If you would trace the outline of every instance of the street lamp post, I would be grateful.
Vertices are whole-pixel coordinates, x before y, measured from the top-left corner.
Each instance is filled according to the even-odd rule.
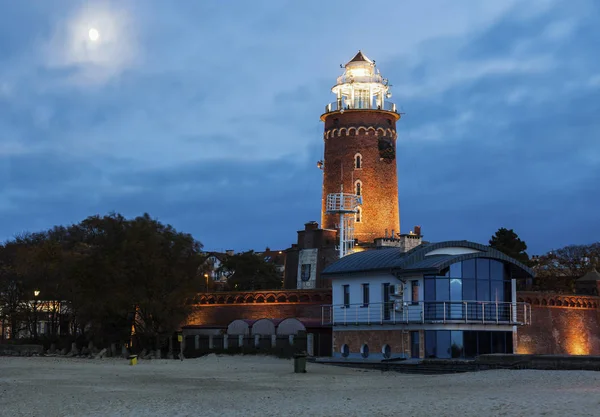
[[[209,276],[206,272],[204,275],[204,276],[206,280],[206,293],[208,293],[208,280]]]
[[[38,297],[40,293],[40,291],[38,290],[34,290],[34,328],[33,335],[35,340],[37,340],[38,336],[37,321],[38,323],[37,316],[37,309]]]

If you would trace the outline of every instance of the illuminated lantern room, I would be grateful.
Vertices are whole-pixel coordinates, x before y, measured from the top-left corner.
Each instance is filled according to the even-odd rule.
[[[360,51],[344,66],[345,70],[341,76],[337,78],[337,82],[332,91],[337,97],[337,101],[327,105],[326,112],[349,110],[366,110],[370,109],[396,112],[396,105],[384,100],[391,98],[388,80],[382,77],[374,62]]]

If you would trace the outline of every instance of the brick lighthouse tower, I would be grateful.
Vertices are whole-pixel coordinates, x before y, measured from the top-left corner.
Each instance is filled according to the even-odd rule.
[[[360,51],[344,66],[345,72],[339,77],[332,91],[336,96],[336,101],[327,105],[325,113],[320,117],[324,124],[324,160],[319,163],[323,170],[322,229],[339,229],[340,216],[327,211],[327,195],[341,192],[359,195],[362,201],[355,210],[353,227],[354,239],[361,243],[370,243],[377,238],[395,238],[400,232],[396,154],[396,123],[400,118],[395,105],[385,100],[391,97],[387,80],[381,76],[374,63]]]

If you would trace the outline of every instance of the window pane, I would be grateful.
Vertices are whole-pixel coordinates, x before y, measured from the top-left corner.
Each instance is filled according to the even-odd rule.
[[[462,282],[463,296],[463,300],[466,301],[476,301],[477,299],[476,286],[476,281],[473,279],[463,279]]]
[[[390,320],[391,316],[391,310],[393,306],[393,302],[391,301],[390,300],[390,284],[388,283],[384,283],[382,284],[383,296],[383,319],[386,320]]]
[[[369,284],[363,284],[363,304],[364,306],[368,306],[369,302]]]
[[[435,279],[425,279],[424,282],[425,283],[424,290],[424,300],[428,301],[432,301],[435,300]]]
[[[461,262],[456,262],[458,263],[451,264],[450,267],[449,271],[450,277],[455,278],[462,278],[462,266]]]
[[[491,279],[494,280],[501,280],[505,279],[504,263],[494,260],[490,260]]]
[[[504,332],[491,332],[492,334],[492,353],[506,353],[506,348],[505,344],[506,340],[506,333]]]
[[[444,305],[443,301],[450,301],[450,296],[449,279],[445,278],[437,278],[435,282],[436,290],[436,301],[439,301],[434,305],[435,317],[436,320],[441,320],[445,317],[448,317],[448,310],[444,311],[445,303]],[[449,308],[449,305],[445,307]]]
[[[462,267],[462,274],[463,278],[476,278],[476,264],[475,259],[469,259],[471,260],[466,260],[462,262],[463,266]]]
[[[451,331],[451,354],[452,358],[460,358],[464,357],[463,335],[463,331]]]
[[[478,354],[480,355],[484,354],[488,354],[492,353],[491,348],[491,336],[490,332],[486,332],[482,331],[478,333],[478,340],[479,350]]]
[[[462,301],[462,280],[460,279],[453,278],[451,279],[450,280],[450,300],[453,301]]]
[[[511,281],[504,281],[504,297],[505,297],[504,301],[509,302],[513,301],[512,300],[512,285]]]
[[[446,330],[441,331],[437,331],[437,358],[447,359],[451,357],[451,332]]]
[[[470,302],[467,306],[468,319],[476,319],[478,310],[477,305],[478,304],[472,303],[477,300],[476,284],[476,280],[472,279],[462,279],[463,296],[463,300]]]
[[[450,281],[450,299],[452,302],[449,306],[449,315],[451,319],[464,319],[464,306],[462,303],[462,279],[451,278]]]
[[[436,344],[436,332],[434,331],[425,331],[425,357],[428,358],[435,358],[437,353]]]
[[[411,300],[413,304],[417,303],[419,300],[419,281],[417,280],[412,280],[411,283],[412,294],[411,295]]]
[[[435,280],[435,299],[438,301],[447,301],[450,299],[449,284],[449,279],[443,278],[439,278]]]
[[[490,260],[488,259],[478,259],[476,260],[477,270],[477,278],[480,279],[489,279],[490,277]]]
[[[480,301],[490,301],[490,286],[489,288],[490,281],[478,280],[477,285],[477,300]]]
[[[504,289],[504,285],[505,283],[501,281],[493,281],[489,284],[491,284],[491,300],[493,301],[504,302],[505,300]]]
[[[344,300],[343,301],[345,305],[345,306],[349,306],[350,302],[349,285],[343,285],[343,296]]]
[[[464,354],[466,358],[473,358],[477,356],[478,352],[477,336],[477,332],[473,331],[466,331],[463,333],[464,341]]]

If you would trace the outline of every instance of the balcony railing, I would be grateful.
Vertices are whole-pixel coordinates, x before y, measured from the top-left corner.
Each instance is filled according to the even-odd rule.
[[[327,104],[325,109],[325,113],[328,113],[343,110],[381,110],[393,112],[397,113],[397,108],[395,103],[384,101],[383,106],[379,106],[374,103],[369,103],[369,101],[358,101],[358,99],[355,103],[347,102],[342,103],[338,102],[334,102]]]
[[[520,302],[448,301],[407,302],[392,301],[386,302],[363,304],[354,304],[322,305],[322,324],[332,325],[421,324],[477,324],[528,325],[531,321],[531,308],[528,303]]]

